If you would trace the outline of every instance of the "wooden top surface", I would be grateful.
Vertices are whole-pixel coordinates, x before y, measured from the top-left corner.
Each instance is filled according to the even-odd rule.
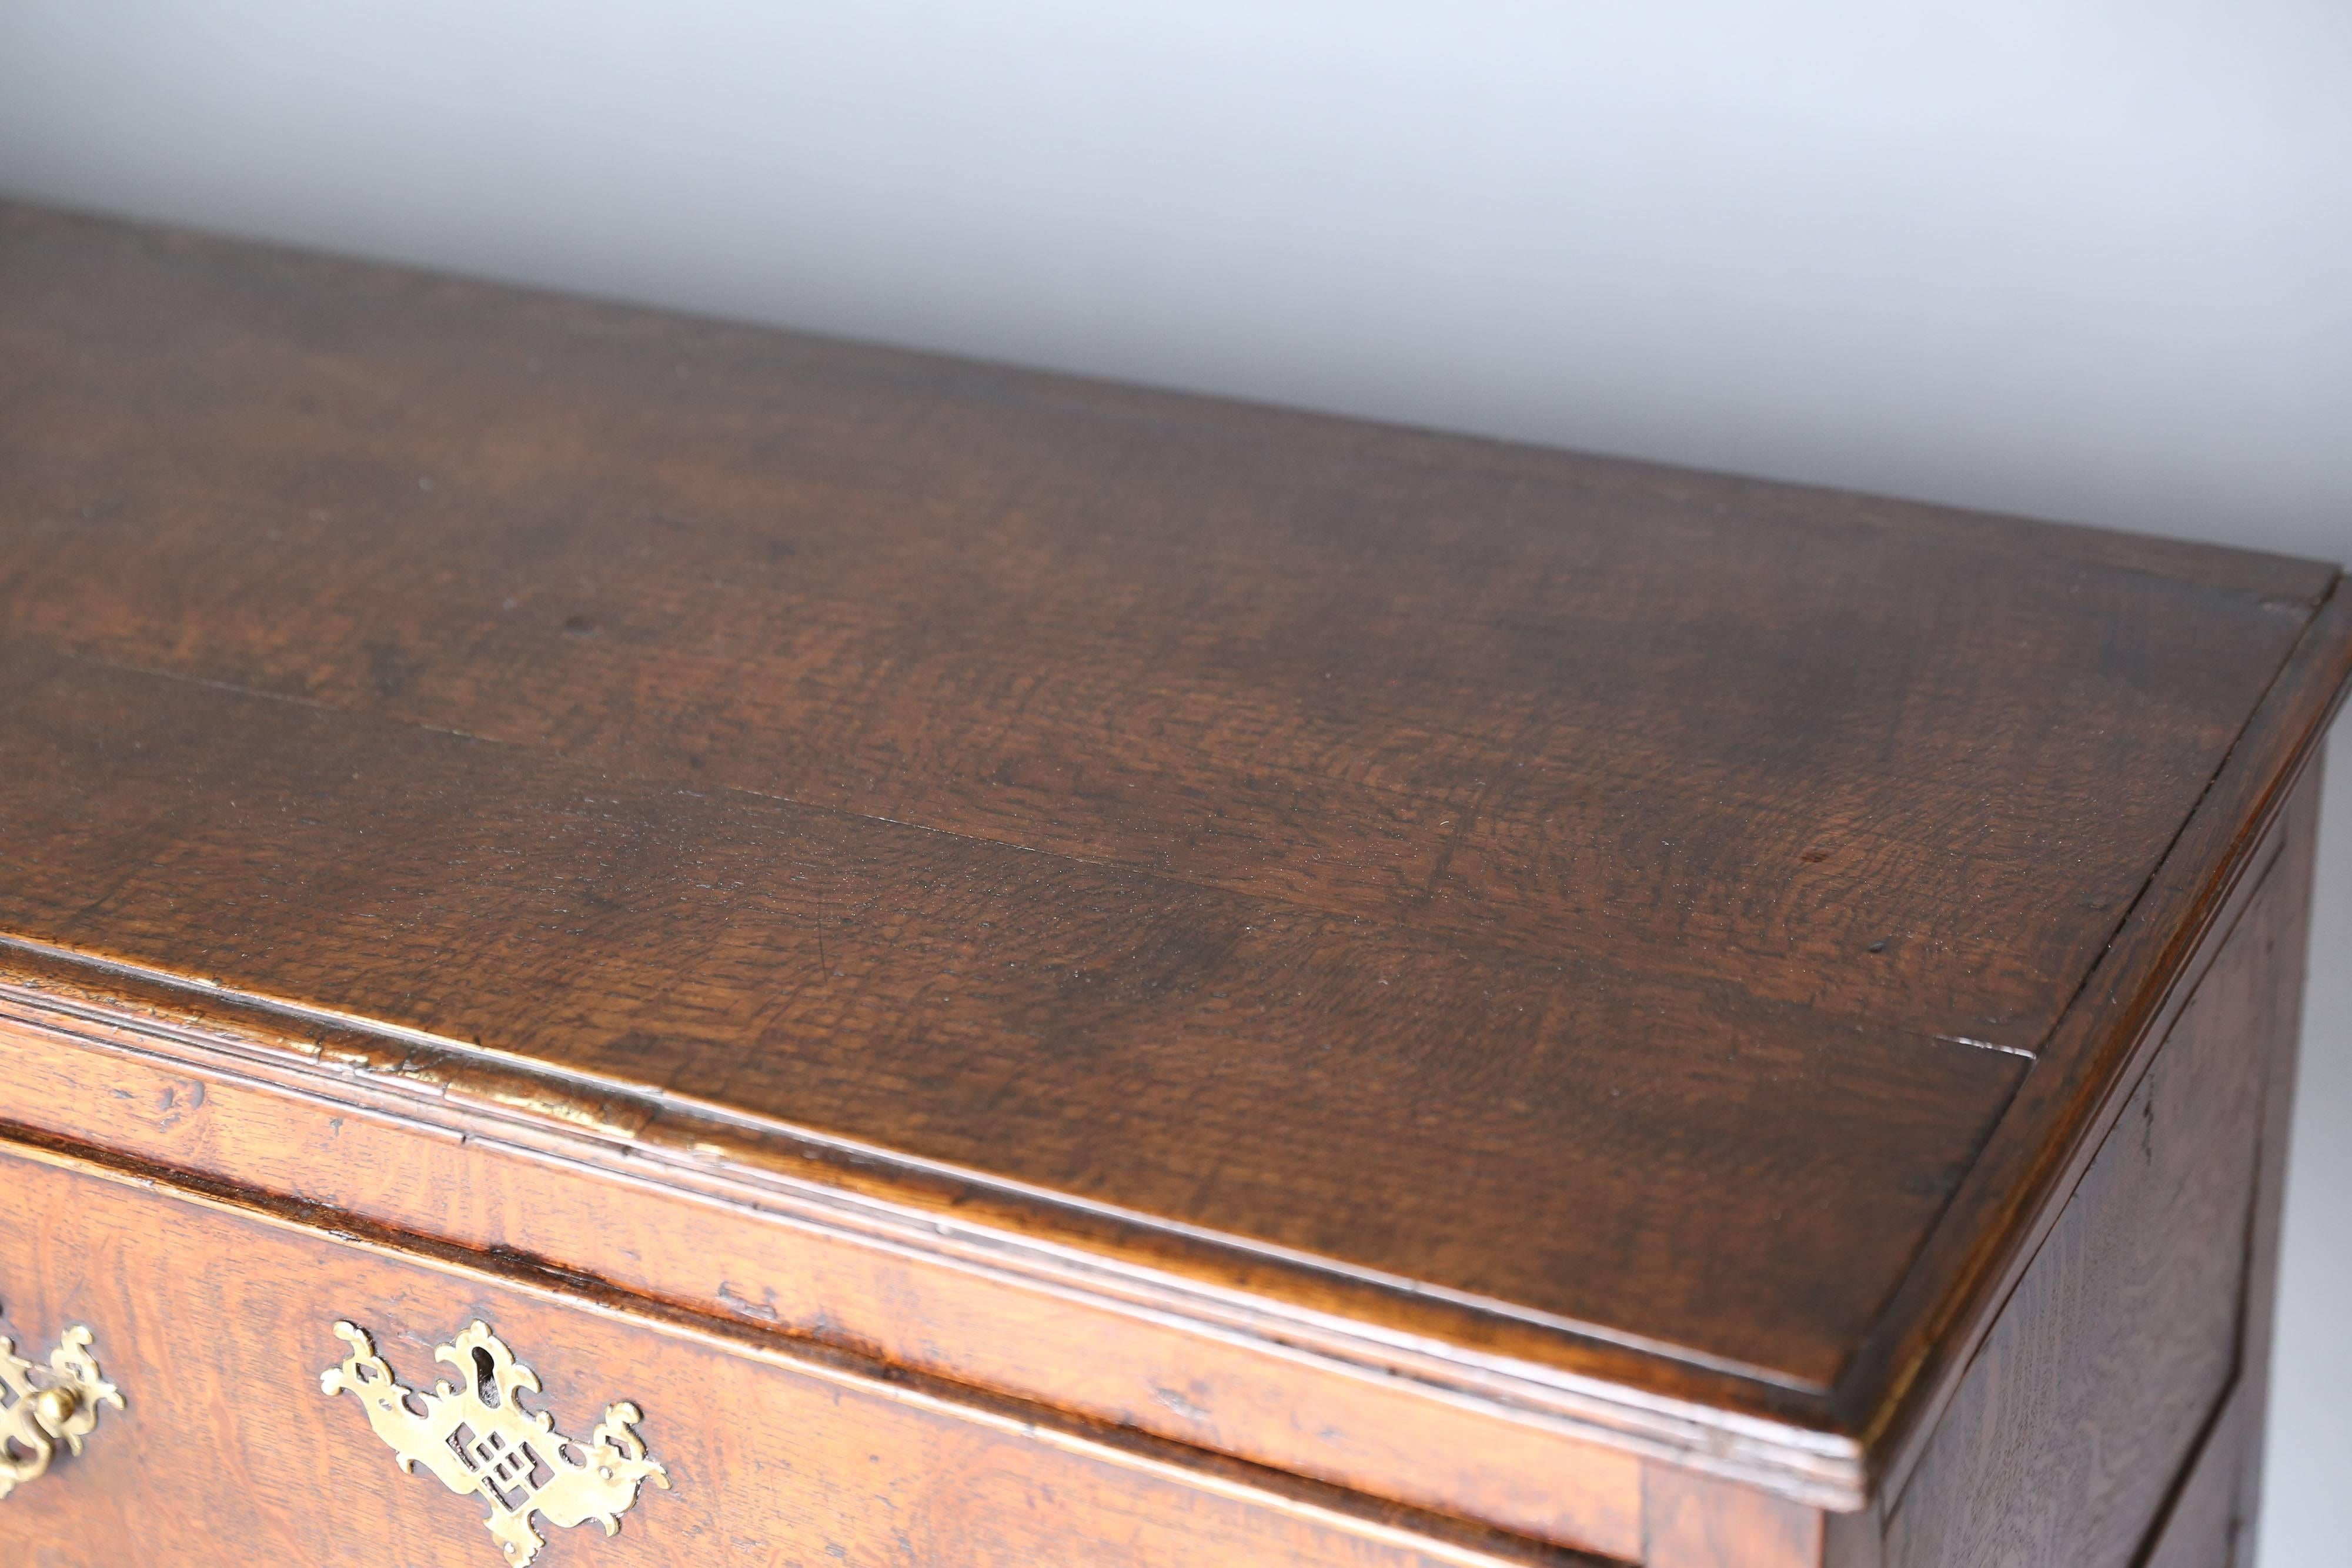
[[[1823,1398],[1859,1355],[2045,1047],[2134,914],[2156,925],[2144,981],[2335,696],[2349,646],[2331,567],[1365,425],[731,327],[15,208],[0,217],[0,933],[646,1088],[996,1181],[1034,1209],[1118,1223],[1451,1309],[1536,1360],[1597,1343]],[[2215,789],[2250,723],[2271,740]],[[1948,1224],[2001,1224],[1999,1193]]]

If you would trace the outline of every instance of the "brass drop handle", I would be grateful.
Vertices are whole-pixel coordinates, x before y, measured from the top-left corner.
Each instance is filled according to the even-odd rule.
[[[95,1430],[101,1405],[124,1408],[120,1392],[103,1377],[90,1351],[94,1336],[86,1326],[68,1327],[43,1367],[16,1354],[13,1341],[0,1335],[0,1389],[7,1396],[0,1405],[0,1499],[5,1499],[18,1486],[46,1474],[60,1444],[76,1456],[82,1451],[83,1439]]]

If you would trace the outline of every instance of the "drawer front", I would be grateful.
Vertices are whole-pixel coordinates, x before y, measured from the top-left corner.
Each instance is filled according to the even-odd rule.
[[[0,1114],[58,1139],[214,1180],[299,1195],[396,1231],[428,1235],[478,1252],[530,1256],[757,1332],[825,1342],[959,1385],[990,1388],[1020,1400],[1445,1515],[1617,1559],[1639,1556],[1643,1540],[1643,1461],[1633,1454],[1570,1438],[1550,1424],[1499,1418],[1490,1402],[1444,1399],[1424,1360],[1409,1377],[1324,1353],[1302,1354],[1256,1328],[1228,1333],[1152,1308],[1151,1292],[1115,1299],[1079,1276],[1002,1270],[1003,1252],[890,1223],[845,1229],[841,1211],[786,1185],[722,1180],[698,1166],[693,1189],[651,1183],[604,1144],[478,1113],[464,1092],[432,1098],[385,1089],[389,1067],[331,1084],[337,1098],[319,1098],[311,1079],[256,1077],[254,1059],[205,1049],[189,1060],[152,1053],[188,1048],[186,1039],[42,1012],[0,983],[0,1057],[9,1068]]]
[[[358,1353],[334,1328],[342,1320],[367,1333],[394,1378],[422,1396],[457,1377],[434,1353],[478,1320],[537,1375],[543,1392],[520,1396],[525,1408],[552,1415],[548,1440],[594,1464],[593,1432],[624,1400],[643,1411],[635,1429],[670,1485],[642,1484],[610,1539],[593,1520],[565,1529],[537,1514],[534,1568],[704,1564],[991,1564],[1412,1565],[1595,1561],[1500,1542],[1446,1538],[1447,1528],[1320,1488],[1118,1435],[1031,1422],[1019,1408],[957,1399],[856,1364],[812,1359],[556,1279],[308,1228],[294,1217],[136,1184],[121,1173],[45,1151],[0,1144],[0,1185],[13,1213],[0,1234],[0,1326],[30,1357],[74,1323],[92,1330],[92,1353],[126,1403],[104,1411],[83,1448],[0,1501],[0,1563],[34,1568],[112,1568],[113,1564],[351,1563],[380,1568],[483,1568],[516,1558],[491,1537],[488,1500],[454,1492],[422,1467],[404,1475],[354,1392],[324,1393],[320,1376]]]

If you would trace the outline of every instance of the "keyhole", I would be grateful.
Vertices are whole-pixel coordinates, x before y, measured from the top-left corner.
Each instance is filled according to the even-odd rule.
[[[495,1409],[500,1406],[500,1396],[496,1383],[493,1359],[486,1349],[477,1346],[472,1352],[476,1376],[478,1398],[485,1407]]]

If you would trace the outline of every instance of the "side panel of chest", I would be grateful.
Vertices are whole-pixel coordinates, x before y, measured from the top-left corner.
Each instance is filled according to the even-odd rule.
[[[1988,1336],[1895,1506],[1886,1540],[1887,1568],[1985,1568],[2024,1563],[2117,1568],[2138,1562],[2189,1495],[2201,1506],[2233,1494],[2249,1435],[2259,1428],[2266,1304],[2273,1256],[2282,1121],[2297,1038],[2316,788],[2307,789],[2264,878],[2105,1137],[2098,1153]],[[2220,1503],[2225,1536],[2231,1502]]]

